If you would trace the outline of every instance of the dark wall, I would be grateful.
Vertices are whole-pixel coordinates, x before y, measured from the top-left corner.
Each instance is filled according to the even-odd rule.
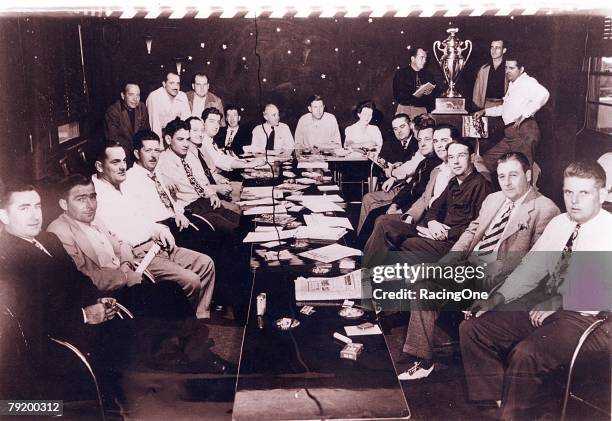
[[[86,135],[95,142],[101,140],[101,124],[105,108],[118,98],[122,80],[130,78],[140,81],[143,102],[150,91],[160,86],[162,66],[175,68],[175,58],[183,56],[182,90],[189,90],[191,76],[199,70],[209,74],[212,90],[227,102],[234,102],[245,108],[245,120],[259,121],[259,103],[276,102],[284,119],[293,129],[300,115],[306,111],[306,98],[316,91],[325,97],[328,110],[336,114],[342,128],[353,122],[352,109],[362,99],[374,99],[385,117],[384,127],[388,127],[394,108],[391,85],[397,66],[406,66],[409,62],[407,46],[431,46],[434,41],[444,39],[449,25],[460,27],[459,37],[474,41],[474,51],[460,80],[460,90],[470,98],[475,71],[487,60],[491,38],[505,38],[510,48],[523,54],[527,64],[527,71],[551,91],[551,100],[537,116],[544,136],[537,150],[538,161],[544,170],[542,190],[558,199],[561,169],[575,154],[575,134],[578,129],[581,99],[581,66],[584,55],[584,42],[589,20],[585,17],[532,16],[528,17],[493,17],[377,19],[264,19],[182,19],[130,20],[91,18],[77,20],[44,18],[11,20],[8,29],[3,24],[0,33],[5,41],[21,51],[24,70],[21,77],[8,71],[17,64],[3,62],[1,81],[18,87],[26,99],[30,131],[34,137],[34,175],[39,178],[49,172],[48,161],[62,151],[53,140],[53,130],[60,120],[78,118],[91,128]],[[7,143],[18,131],[10,120],[8,131],[3,128],[2,151],[13,148],[17,157],[30,149],[26,135]],[[77,23],[82,25],[88,91],[84,94],[78,47],[74,44]],[[147,55],[145,36],[152,36],[152,53]],[[429,69],[440,72],[431,55]],[[11,115],[21,107],[9,102]]]

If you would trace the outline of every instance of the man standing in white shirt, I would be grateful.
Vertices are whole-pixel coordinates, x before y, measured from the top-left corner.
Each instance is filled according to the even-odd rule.
[[[143,259],[154,244],[159,243],[162,248],[147,267],[156,279],[173,281],[182,286],[187,296],[195,305],[197,318],[210,318],[210,306],[214,285],[214,264],[208,256],[194,251],[176,246],[174,238],[167,227],[145,216],[133,203],[131,198],[126,195],[122,188],[122,184],[126,179],[126,158],[124,149],[117,143],[105,146],[95,161],[96,173],[92,178],[97,196],[97,215],[110,231],[132,247],[136,258]]]
[[[612,225],[612,215],[601,207],[607,194],[605,173],[599,164],[591,161],[578,161],[570,164],[564,171],[563,189],[566,212],[552,219],[534,246],[520,264],[488,299],[476,301],[471,309],[471,318],[460,325],[460,337],[462,356],[470,400],[491,403],[502,419],[535,419],[542,415],[531,412],[542,408],[543,380],[560,368],[569,366],[576,344],[586,328],[594,322],[599,312],[611,310],[610,299],[610,253],[612,249],[612,237],[606,234]],[[610,351],[610,337],[605,329],[595,330],[583,347],[587,352]]]
[[[549,98],[549,91],[526,73],[523,61],[513,55],[507,55],[505,64],[507,77],[510,82],[506,94],[503,99],[503,104],[481,110],[473,114],[478,118],[484,116],[501,116],[505,125],[504,138],[498,143],[486,152],[483,158],[486,167],[493,173],[496,169],[498,158],[508,152],[521,152],[529,159],[530,165],[533,165],[533,151],[536,144],[540,139],[540,129],[534,117],[535,113],[546,104]]]
[[[309,113],[302,115],[297,124],[295,135],[295,149],[310,148],[316,146],[320,148],[341,148],[341,137],[337,121],[335,116],[325,111],[325,106],[323,98],[319,95],[315,94],[308,99],[308,109]]]
[[[167,123],[178,117],[182,119],[188,118],[191,114],[187,97],[185,93],[180,90],[180,76],[172,70],[164,72],[164,79],[161,87],[150,93],[146,101],[151,129],[161,138],[162,136],[162,131],[165,127]]]
[[[280,117],[278,108],[273,104],[267,104],[264,109],[263,115],[265,122],[256,126],[252,132],[252,136],[251,151],[257,153],[263,153],[267,150],[294,150],[294,138],[288,125],[280,122]]]

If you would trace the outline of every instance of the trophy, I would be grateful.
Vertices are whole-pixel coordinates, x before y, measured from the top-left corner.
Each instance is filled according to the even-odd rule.
[[[433,53],[444,73],[448,88],[442,97],[436,99],[436,107],[432,114],[467,114],[465,107],[465,99],[455,88],[455,84],[458,77],[470,57],[472,50],[472,42],[468,40],[463,41],[456,36],[459,28],[449,28],[446,32],[450,35],[443,41],[435,41],[433,45]],[[461,54],[468,49],[465,59]],[[438,55],[442,53],[441,57]]]

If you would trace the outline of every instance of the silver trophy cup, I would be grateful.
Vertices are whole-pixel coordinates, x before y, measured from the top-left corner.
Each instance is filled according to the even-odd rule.
[[[446,32],[450,35],[443,41],[435,41],[433,45],[433,52],[436,59],[443,71],[448,87],[442,97],[436,99],[436,108],[432,113],[462,114],[466,114],[465,105],[465,98],[455,89],[456,81],[468,60],[472,51],[472,42],[468,40],[463,41],[457,37],[458,28],[449,28]],[[463,54],[467,50],[466,56],[464,59]]]

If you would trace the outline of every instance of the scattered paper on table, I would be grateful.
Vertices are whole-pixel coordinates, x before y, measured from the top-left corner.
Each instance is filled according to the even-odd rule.
[[[270,196],[271,197],[266,197],[257,199],[249,200],[243,200],[236,202],[237,205],[242,206],[264,205],[270,205],[274,204],[275,200]]]
[[[348,218],[344,217],[332,217],[324,215],[314,213],[309,215],[304,215],[305,222],[308,226],[313,225],[317,225],[331,227],[341,227],[353,230],[353,227]]]
[[[361,329],[356,326],[345,326],[344,328],[347,336],[354,336],[371,335],[375,335],[382,334],[382,332],[379,326],[375,325],[373,326],[365,329]]]
[[[307,258],[325,263],[329,263],[351,256],[359,256],[362,254],[360,250],[342,245],[336,243],[319,248],[299,253],[299,256],[307,257]]]
[[[316,187],[321,191],[340,191],[339,186],[335,185],[322,185]]]
[[[277,232],[275,231],[249,232],[245,237],[243,241],[245,243],[261,242],[265,242],[282,240],[292,238],[296,235],[296,230],[286,230]]]
[[[298,178],[296,179],[296,183],[307,185],[310,184],[316,184],[316,180],[314,180],[310,178],[302,177],[303,178]]]
[[[275,240],[277,241],[270,241],[265,243],[259,244],[262,246],[268,248],[276,247],[277,246],[286,244],[286,242],[285,241],[281,241]]]
[[[335,228],[315,226],[304,226],[297,228],[296,237],[298,239],[312,239],[325,240],[336,241],[343,237],[348,231],[344,228]]]
[[[282,213],[286,213],[286,208],[282,205],[277,205],[275,206],[257,206],[244,210],[243,213],[245,215],[256,215],[263,214]]]
[[[313,212],[326,212],[331,211],[340,212],[344,212],[344,209],[339,206],[335,203],[324,196],[305,196],[302,202],[302,204]]]

